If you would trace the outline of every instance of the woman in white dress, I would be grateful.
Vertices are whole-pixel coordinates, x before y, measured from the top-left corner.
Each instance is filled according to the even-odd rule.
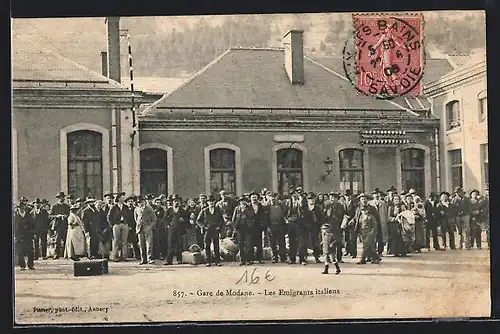
[[[70,209],[70,213],[68,219],[68,229],[64,257],[71,259],[74,261],[79,261],[80,258],[87,255],[87,250],[86,239],[83,228],[83,222],[77,214],[79,207],[78,205],[73,205]]]

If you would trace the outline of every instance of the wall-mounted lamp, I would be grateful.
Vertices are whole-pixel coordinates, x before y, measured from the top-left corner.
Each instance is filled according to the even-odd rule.
[[[334,163],[328,156],[327,159],[324,161],[325,169],[327,175],[331,174],[331,173],[333,169],[333,165]]]

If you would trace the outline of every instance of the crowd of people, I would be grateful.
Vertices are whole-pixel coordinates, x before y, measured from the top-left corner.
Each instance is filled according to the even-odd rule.
[[[333,192],[327,194],[306,192],[300,187],[291,187],[288,194],[283,196],[264,189],[260,192],[247,193],[236,199],[222,190],[218,196],[200,194],[198,198],[190,198],[185,201],[178,195],[164,195],[128,196],[124,193],[105,194],[103,200],[90,197],[76,199],[61,192],[56,196],[57,202],[51,205],[48,200],[36,199],[32,202],[23,197],[15,208],[14,246],[18,264],[23,270],[27,267],[34,270],[34,261],[40,258],[67,258],[72,260],[106,258],[112,261],[125,261],[131,258],[139,260],[139,265],[152,264],[158,259],[169,265],[182,262],[182,252],[205,252],[207,266],[220,266],[222,261],[239,261],[241,265],[264,263],[264,250],[270,248],[272,263],[307,264],[308,249],[312,250],[315,263],[324,263],[323,273],[328,273],[330,263],[334,263],[337,275],[344,257],[357,258],[358,240],[362,241],[362,251],[358,264],[379,263],[384,255],[403,257],[423,250],[470,249],[474,246],[481,248],[482,231],[486,232],[488,248],[490,244],[488,196],[474,189],[467,194],[459,187],[452,192],[431,193],[423,200],[413,189],[398,194],[393,186],[384,193],[377,189],[369,194],[354,194],[348,189],[345,194]]]

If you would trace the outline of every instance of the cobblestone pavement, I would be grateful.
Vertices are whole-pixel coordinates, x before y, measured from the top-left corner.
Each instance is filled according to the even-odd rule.
[[[240,268],[236,263],[225,263],[220,267],[182,265],[164,266],[159,262],[155,265],[139,266],[137,261],[117,263],[109,262],[109,275],[86,277],[74,277],[72,262],[68,260],[50,260],[36,261],[36,271],[21,271],[15,268],[15,314],[17,323],[93,323],[234,320],[336,319],[343,318],[469,317],[490,316],[490,269],[489,250],[433,251],[414,254],[407,258],[384,257],[381,264],[356,265],[357,259],[346,258],[340,275],[321,275],[322,265],[310,263],[306,266],[267,263]]]

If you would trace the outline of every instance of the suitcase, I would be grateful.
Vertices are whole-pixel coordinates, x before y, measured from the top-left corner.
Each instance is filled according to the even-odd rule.
[[[108,268],[108,261],[105,259],[101,260],[96,260],[82,261],[74,262],[74,276],[94,276],[101,275],[109,273]]]
[[[193,252],[185,251],[183,252],[182,253],[182,263],[189,264],[197,265],[202,263],[202,256],[200,252]]]

